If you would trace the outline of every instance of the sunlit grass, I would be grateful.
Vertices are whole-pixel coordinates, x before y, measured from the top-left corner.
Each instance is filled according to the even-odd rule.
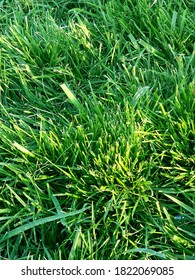
[[[194,72],[195,64],[194,1],[133,1],[129,0],[91,1],[21,1],[1,1],[0,8],[0,184],[0,259],[175,259],[195,259],[195,147],[194,143],[195,129],[195,81]]]

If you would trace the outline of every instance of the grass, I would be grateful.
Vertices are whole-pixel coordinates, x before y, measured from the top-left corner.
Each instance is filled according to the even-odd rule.
[[[0,189],[0,259],[67,259],[71,260],[80,259],[92,260],[113,259],[140,259],[144,260],[157,259],[195,259],[195,147],[194,143],[195,137],[195,35],[193,18],[195,5],[195,1],[162,1],[104,0],[79,1],[3,0],[0,4]]]

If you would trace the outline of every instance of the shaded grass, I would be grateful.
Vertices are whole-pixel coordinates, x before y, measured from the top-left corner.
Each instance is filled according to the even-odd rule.
[[[194,95],[194,47],[193,2],[183,1],[158,1],[151,3],[145,0],[141,1],[80,1],[76,3],[72,1],[24,1],[2,1],[0,8],[1,23],[0,46],[0,94],[1,98],[0,141],[0,259],[195,259],[194,204],[194,177],[194,114],[195,110]]]

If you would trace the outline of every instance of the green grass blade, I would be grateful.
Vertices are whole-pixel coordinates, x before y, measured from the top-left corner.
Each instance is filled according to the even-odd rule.
[[[62,84],[60,85],[63,90],[69,99],[70,101],[77,109],[78,110],[83,113],[85,110],[83,106],[78,100],[72,92],[65,84]]]
[[[135,249],[126,250],[128,251],[124,253],[132,253],[137,252],[151,255],[157,257],[161,259],[167,259],[167,257],[163,254],[159,252],[156,252],[155,250],[144,248],[133,248]]]
[[[59,214],[59,213],[55,215],[48,217],[39,219],[29,223],[25,225],[20,226],[15,229],[10,231],[4,235],[0,242],[1,243],[10,238],[17,235],[22,233],[27,230],[34,228],[34,227],[55,221],[67,218],[73,216],[77,215],[84,212],[87,208],[83,208],[83,209],[68,213],[63,213]]]
[[[163,194],[166,196],[181,207],[186,210],[190,213],[195,216],[195,209],[192,208],[176,198],[165,193]]]

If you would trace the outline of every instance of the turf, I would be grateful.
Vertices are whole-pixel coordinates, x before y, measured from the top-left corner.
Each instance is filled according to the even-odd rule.
[[[64,1],[56,0],[2,0],[0,4],[0,259],[95,260],[116,260],[195,259],[195,104],[195,37],[194,20],[195,2],[190,0],[147,1],[117,0]]]

